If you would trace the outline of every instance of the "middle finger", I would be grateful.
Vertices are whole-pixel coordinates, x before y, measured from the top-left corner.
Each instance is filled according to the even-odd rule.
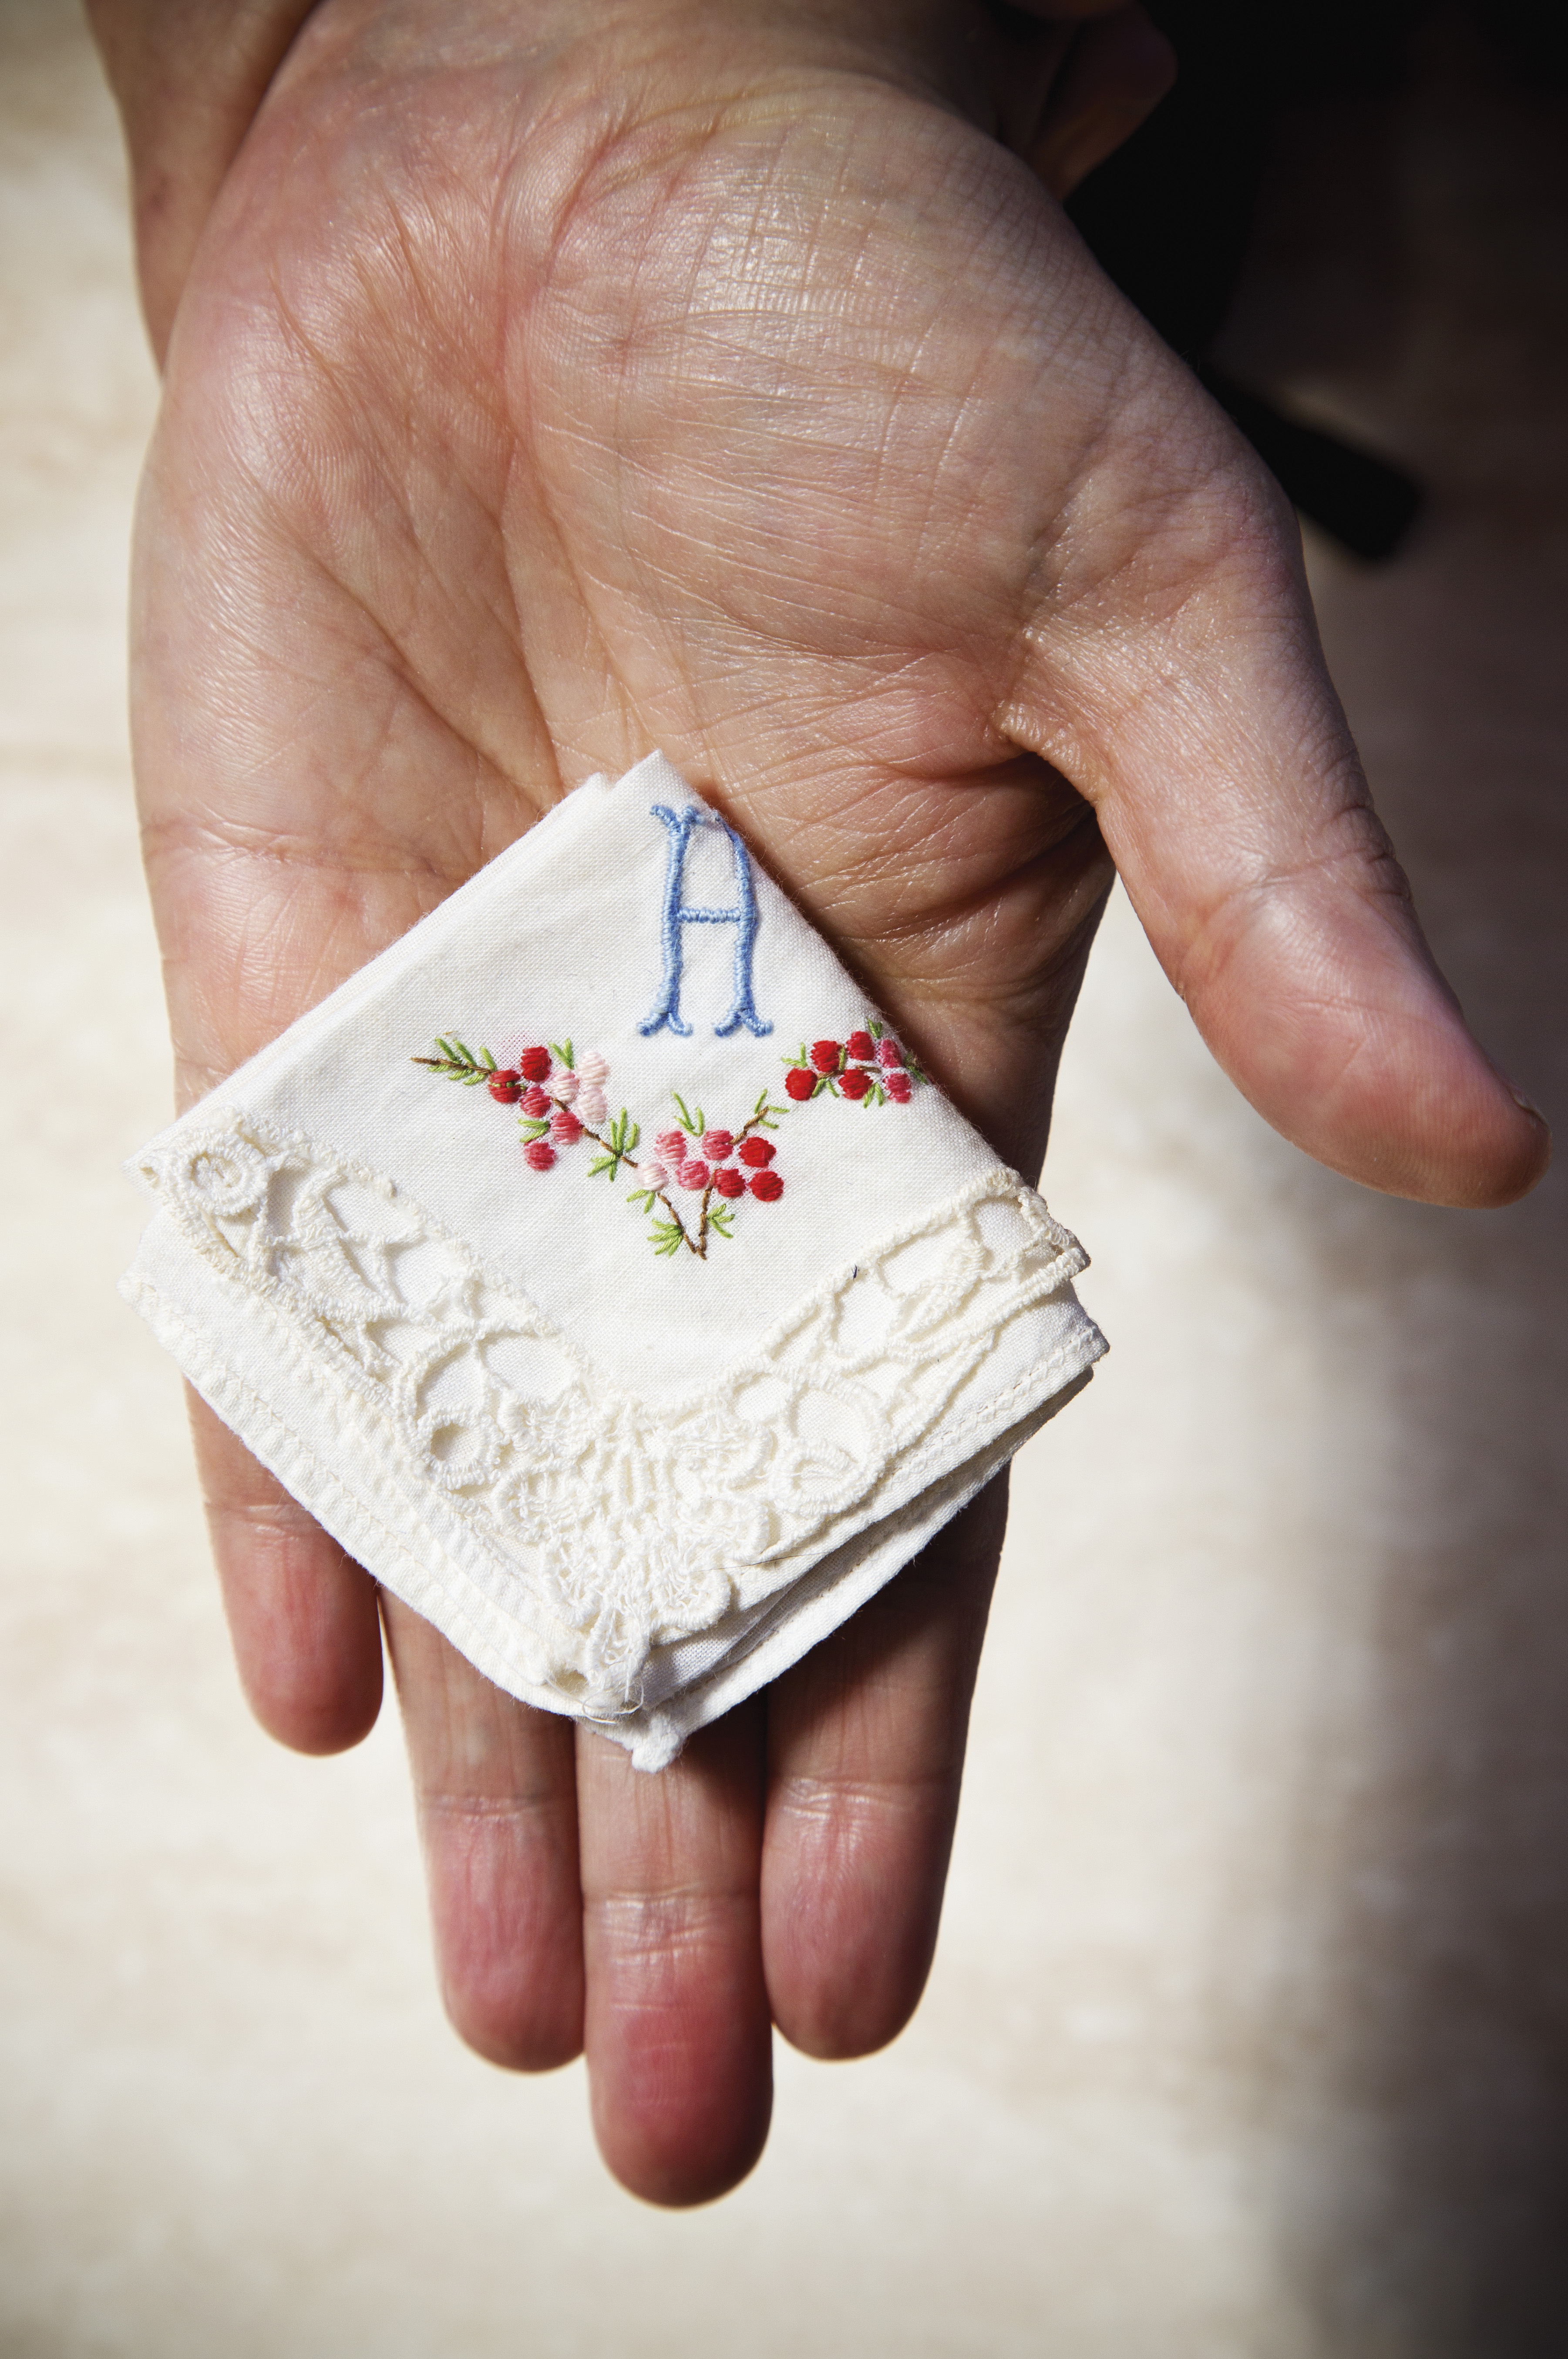
[[[606,2163],[624,2184],[650,2201],[689,2205],[719,2196],[751,2169],[766,2138],[771,2106],[771,2031],[762,1964],[758,1904],[763,1792],[762,1712],[754,1701],[695,1734],[675,1764],[654,1775],[636,1770],[616,1743],[584,1727],[578,1735],[578,1779],[587,1993],[586,2041],[595,2128]]]

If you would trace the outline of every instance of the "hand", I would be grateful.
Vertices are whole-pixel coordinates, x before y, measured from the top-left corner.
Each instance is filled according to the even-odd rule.
[[[136,728],[147,846],[184,1091],[203,1090],[430,908],[591,770],[617,771],[656,744],[718,800],[1009,1161],[1039,1165],[1057,1054],[1114,857],[1167,971],[1237,1085],[1291,1138],[1356,1178],[1443,1202],[1503,1202],[1540,1176],[1545,1135],[1476,1049],[1426,953],[1318,654],[1291,517],[1229,426],[1099,275],[1036,178],[990,135],[1018,77],[968,7],[757,5],[325,0],[278,73],[218,195],[180,297],[137,539]],[[767,2128],[769,2020],[813,2054],[854,2055],[891,2038],[919,1996],[934,1938],[972,1679],[1002,1524],[995,1490],[837,1637],[648,1779],[603,1740],[510,1703],[404,1610],[385,1609],[423,1816],[443,1985],[458,2027],[496,2060],[541,2067],[587,2047],[600,2143],[627,2185],[667,2202],[715,2194],[750,2166]],[[352,1743],[375,1716],[380,1675],[374,1589],[202,1412],[198,1430],[240,1667],[265,1723],[308,1750]]]

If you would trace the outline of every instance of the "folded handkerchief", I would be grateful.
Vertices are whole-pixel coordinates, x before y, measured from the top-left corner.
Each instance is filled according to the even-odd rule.
[[[1105,1345],[1073,1294],[1082,1249],[946,1101],[737,835],[656,755],[614,784],[596,777],[147,1147],[129,1167],[159,1207],[123,1288],[208,1403],[352,1555],[505,1689],[532,1704],[593,1720],[657,1769],[689,1734],[778,1675],[886,1582],[1082,1383]]]

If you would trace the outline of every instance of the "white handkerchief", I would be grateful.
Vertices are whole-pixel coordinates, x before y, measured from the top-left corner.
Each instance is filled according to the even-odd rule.
[[[887,1582],[1083,1381],[1105,1345],[1072,1290],[1083,1253],[933,1086],[802,916],[752,861],[737,835],[656,755],[615,784],[595,778],[146,1148],[129,1167],[159,1207],[123,1288],[207,1402],[351,1554],[506,1690],[534,1705],[590,1719],[657,1769],[695,1729],[779,1674]]]

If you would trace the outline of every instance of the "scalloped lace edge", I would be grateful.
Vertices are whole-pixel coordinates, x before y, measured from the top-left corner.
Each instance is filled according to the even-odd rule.
[[[276,1471],[332,1527],[332,1492],[358,1501],[356,1551],[477,1660],[502,1649],[526,1684],[595,1718],[641,1712],[649,1658],[758,1614],[815,1563],[872,1523],[894,1514],[1083,1369],[1105,1346],[1070,1293],[1085,1256],[1018,1176],[997,1165],[820,1284],[702,1393],[653,1410],[593,1368],[560,1328],[379,1173],[238,1115],[160,1143],[136,1165],[185,1252],[219,1285],[205,1309],[164,1268],[132,1271],[125,1288],[212,1403],[275,1467],[278,1454],[245,1430],[278,1416],[268,1397],[289,1394],[289,1468]],[[1065,1332],[1011,1384],[988,1390],[984,1372],[1010,1330],[1052,1301],[1073,1312]],[[430,1562],[444,1562],[470,1596],[467,1636],[430,1605]],[[232,1365],[234,1297],[246,1305],[246,1370]]]

